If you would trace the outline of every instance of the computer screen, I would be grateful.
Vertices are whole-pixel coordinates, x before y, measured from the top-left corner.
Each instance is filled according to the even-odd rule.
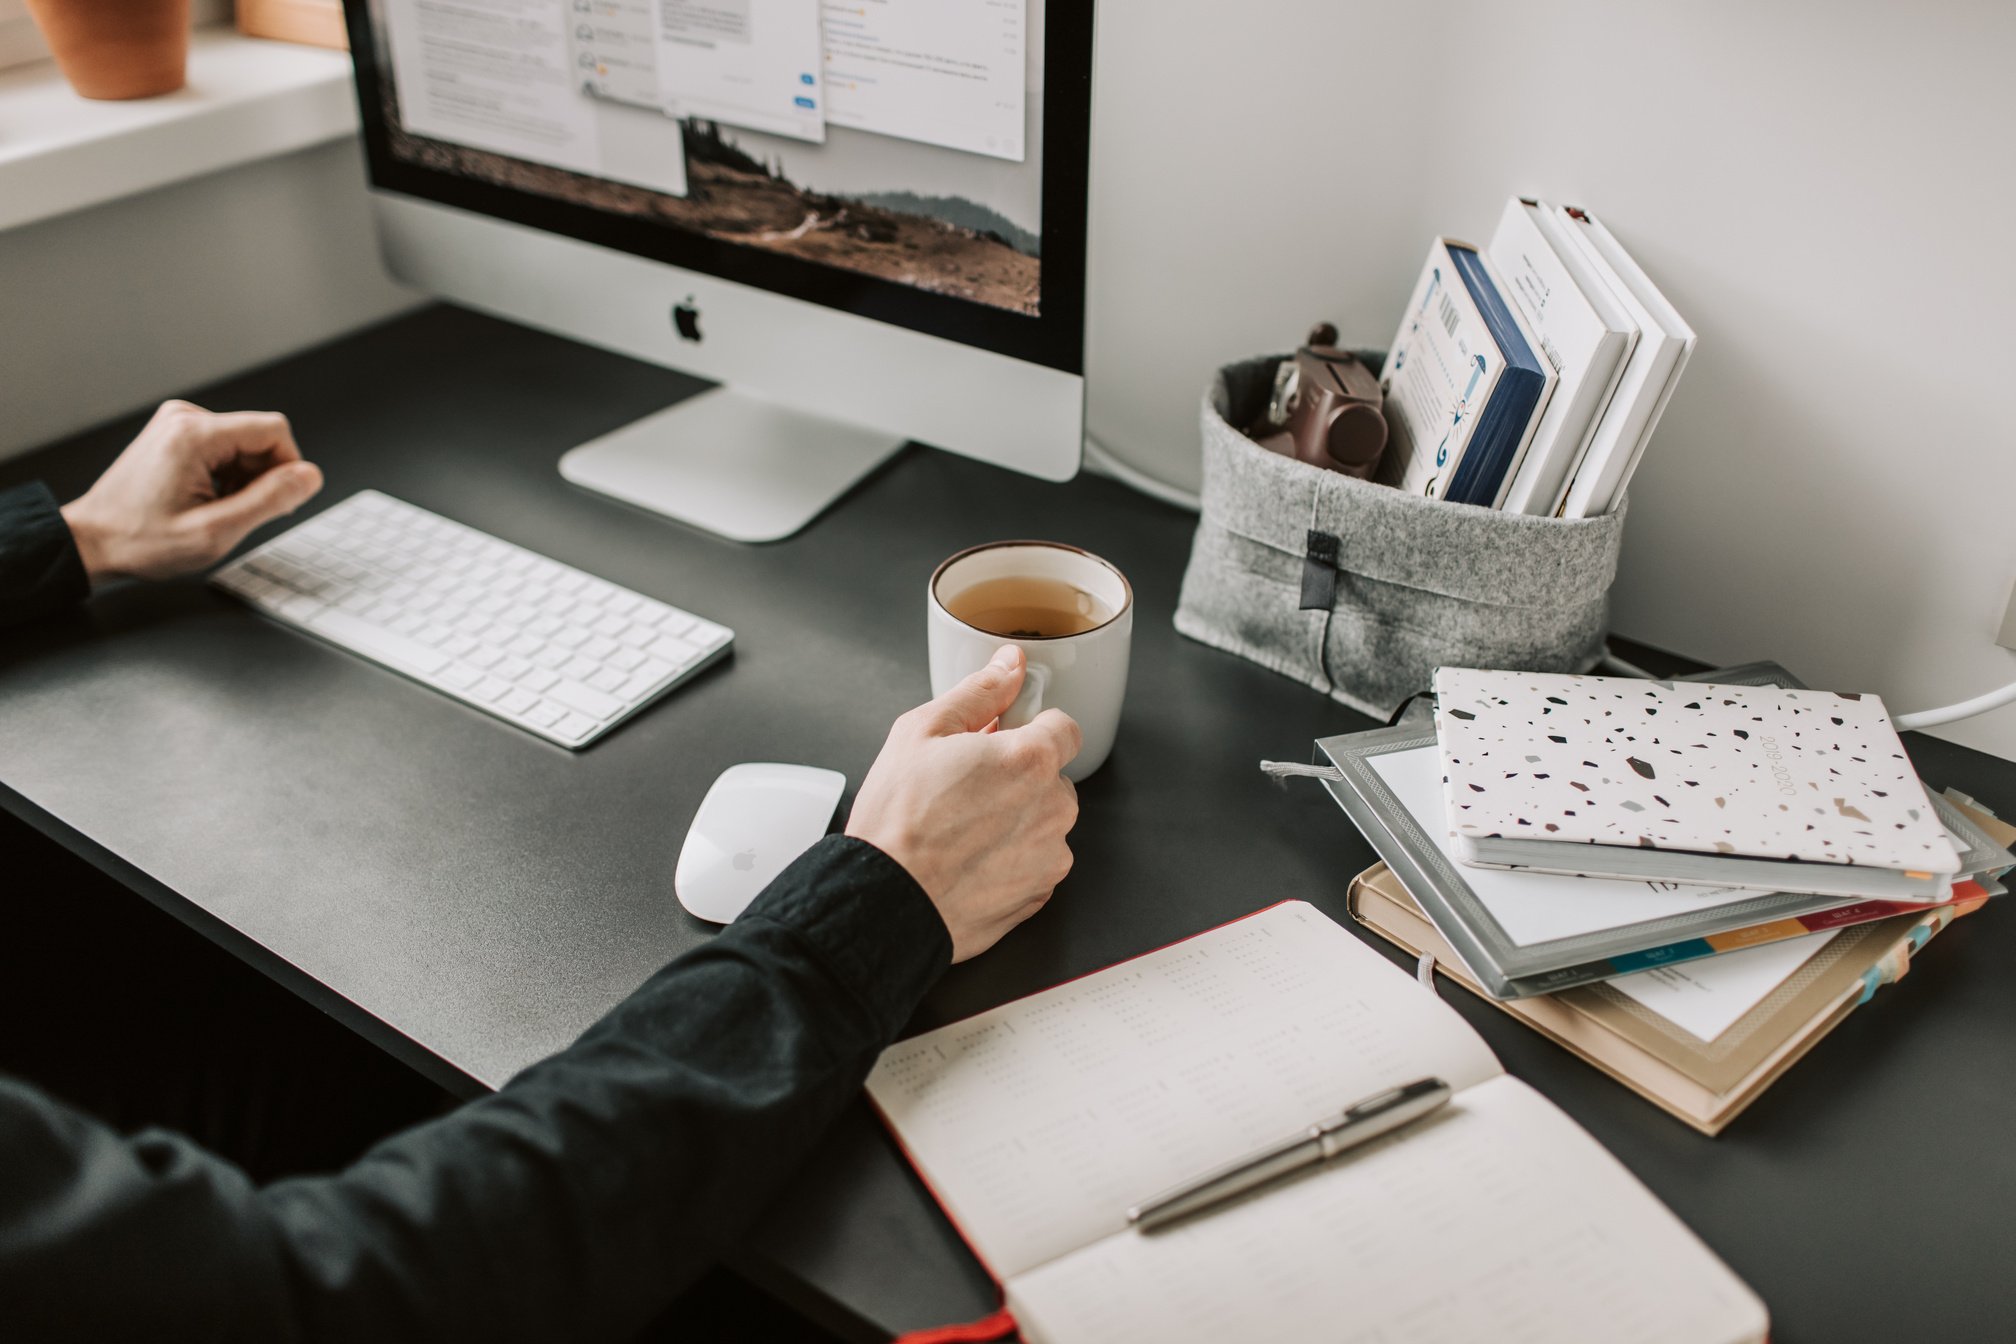
[[[374,180],[383,185],[1075,373],[1082,371],[1085,134],[1089,102],[1090,12],[1048,14],[1046,0],[367,0],[368,46],[353,38]],[[1049,71],[1071,72],[1062,89],[1048,84]]]

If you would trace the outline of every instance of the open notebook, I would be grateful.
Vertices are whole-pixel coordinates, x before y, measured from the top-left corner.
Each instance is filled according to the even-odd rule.
[[[1599,1144],[1542,1096],[1511,1076],[1452,1009],[1307,903],[1289,901],[1173,946],[898,1044],[885,1053],[867,1083],[870,1096],[947,1212],[997,1280],[1026,1339],[1040,1342],[1219,1341],[1233,1337],[1437,1341],[1507,1338],[1732,1344],[1766,1337],[1765,1306]],[[1443,1077],[1458,1094],[1436,1115],[1309,1173],[1154,1234],[1129,1230],[1124,1210],[1173,1185],[1288,1135],[1375,1092],[1426,1074]]]

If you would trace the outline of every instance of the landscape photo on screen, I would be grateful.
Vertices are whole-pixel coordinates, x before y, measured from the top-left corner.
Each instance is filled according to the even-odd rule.
[[[1044,0],[369,0],[375,56],[392,156],[408,163],[1032,316],[1040,307]]]

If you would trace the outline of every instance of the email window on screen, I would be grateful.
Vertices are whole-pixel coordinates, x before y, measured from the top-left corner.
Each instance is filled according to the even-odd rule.
[[[651,111],[662,111],[657,64],[657,0],[568,0],[576,83],[584,95],[620,102]]]
[[[1025,0],[822,0],[828,123],[1019,161],[1025,155],[1025,73],[1032,48]]]
[[[615,49],[628,6],[583,0],[488,0],[480,5],[441,0],[401,0],[387,7],[379,34],[390,54],[399,125],[413,135],[617,184],[680,197],[687,191],[686,164],[680,125],[655,108],[635,107],[599,95],[592,69],[597,51]],[[596,17],[575,12],[583,4],[605,12]],[[638,89],[635,73],[628,73],[629,89]]]
[[[674,116],[709,119],[813,142],[826,139],[820,70],[822,49],[818,0],[658,0],[660,25],[658,48],[659,81],[666,111]]]

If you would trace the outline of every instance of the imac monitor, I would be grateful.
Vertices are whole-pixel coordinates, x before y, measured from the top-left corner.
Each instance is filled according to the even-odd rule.
[[[569,480],[743,541],[791,534],[903,442],[913,439],[1054,481],[1076,474],[1082,445],[1085,217],[1092,7],[1035,0],[345,0],[377,228],[389,267],[401,279],[464,304],[717,381],[722,386],[568,452],[560,468]]]

